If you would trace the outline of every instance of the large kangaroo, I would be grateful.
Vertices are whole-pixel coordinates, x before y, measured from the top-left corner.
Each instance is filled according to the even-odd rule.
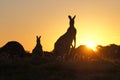
[[[41,45],[40,40],[41,36],[37,37],[39,36],[36,36],[36,45],[32,52],[34,54],[32,55],[42,56],[43,54],[42,46]]]
[[[70,25],[68,29],[67,28],[67,32],[60,37],[56,42],[54,46],[54,54],[57,56],[62,56],[62,57],[67,54],[68,54],[70,50],[70,46],[71,47],[75,48],[76,46],[76,30],[74,26],[74,20],[76,16],[73,17],[73,18],[70,16],[68,16],[69,20],[70,20],[69,25]],[[74,45],[72,45],[72,43],[74,40]]]

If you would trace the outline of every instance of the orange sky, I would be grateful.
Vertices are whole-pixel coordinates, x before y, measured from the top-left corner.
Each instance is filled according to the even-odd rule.
[[[7,42],[13,40],[19,41],[24,47],[26,50],[31,51],[34,47],[36,43],[36,35],[40,35],[42,36],[41,41],[42,46],[43,44],[43,49],[49,51],[53,50],[53,48],[54,44],[59,37],[60,36],[65,33],[67,29],[69,26],[69,21],[67,16],[70,14],[71,16],[76,15],[75,24],[75,26],[77,30],[77,46],[89,43],[96,45],[98,44],[105,45],[112,44],[110,43],[120,44],[120,32],[119,34],[120,26],[120,0],[0,0],[0,38],[0,47],[1,47]]]

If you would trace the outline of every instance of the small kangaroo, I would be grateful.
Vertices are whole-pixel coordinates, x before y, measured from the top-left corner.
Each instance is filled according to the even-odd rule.
[[[76,46],[76,32],[77,32],[75,27],[74,26],[74,20],[76,16],[73,17],[73,18],[70,16],[68,16],[69,20],[70,20],[69,25],[70,25],[68,29],[67,28],[67,32],[60,37],[56,42],[54,46],[54,54],[57,56],[63,56],[69,53],[71,47],[75,48]],[[74,40],[74,45],[72,45],[72,43]]]
[[[33,55],[42,56],[43,55],[43,51],[42,46],[40,42],[40,40],[41,36],[37,37],[39,36],[36,36],[36,45],[34,49],[32,51]]]

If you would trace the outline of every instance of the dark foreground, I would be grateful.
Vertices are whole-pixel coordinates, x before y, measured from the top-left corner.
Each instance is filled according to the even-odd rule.
[[[13,60],[7,59],[3,60],[0,60],[0,80],[120,80],[120,69],[119,65],[117,65],[113,63],[101,60],[97,61],[81,61],[77,62],[73,61],[66,61],[64,62],[58,61],[54,59],[15,59]]]

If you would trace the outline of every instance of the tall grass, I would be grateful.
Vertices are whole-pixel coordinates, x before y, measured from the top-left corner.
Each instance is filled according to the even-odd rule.
[[[0,80],[97,80],[95,79],[102,80],[120,80],[120,76],[119,78],[120,72],[120,67],[116,65],[115,64],[104,60],[92,61],[74,61],[70,60],[68,61],[64,61],[58,60],[54,58],[47,58],[45,57],[41,58],[27,57],[21,58],[17,57],[13,59],[0,57]]]

